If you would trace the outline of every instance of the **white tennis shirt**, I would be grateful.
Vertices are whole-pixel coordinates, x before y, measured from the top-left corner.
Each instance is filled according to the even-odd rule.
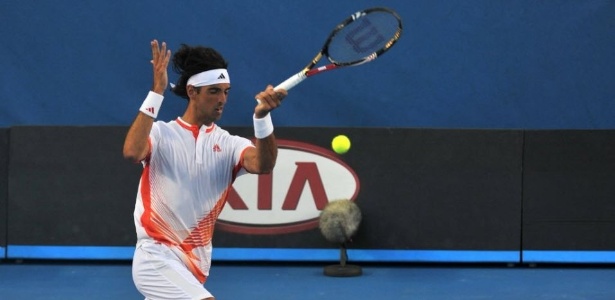
[[[204,126],[198,128],[185,122],[180,118],[170,122],[158,121],[154,123],[149,136],[150,153],[143,162],[144,167],[139,186],[134,213],[135,226],[139,242],[150,240],[167,245],[178,255],[200,282],[204,283],[209,273],[212,247],[211,242],[215,223],[226,201],[229,189],[237,176],[246,173],[242,166],[243,153],[249,147],[253,147],[252,142],[245,138],[232,135],[214,124],[209,127]]]

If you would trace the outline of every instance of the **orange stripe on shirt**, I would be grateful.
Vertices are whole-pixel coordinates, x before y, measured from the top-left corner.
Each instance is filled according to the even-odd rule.
[[[213,237],[215,223],[225,204],[230,190],[230,184],[209,214],[203,218],[191,232],[190,234],[179,246],[186,255],[184,262],[189,269],[201,283],[205,282],[207,278],[200,269],[197,264],[200,259],[191,252],[194,248],[207,246],[211,241]]]
[[[151,205],[152,201],[151,194],[150,171],[149,163],[143,169],[141,188],[141,195],[144,211],[140,219],[143,227],[146,231],[148,235],[156,241],[166,244],[172,244],[170,236],[164,232],[169,232],[169,227],[157,213],[153,210]]]
[[[227,199],[230,185],[225,191],[222,196],[217,202],[214,208],[210,212],[209,214],[199,221],[196,227],[192,229],[190,234],[181,244],[182,249],[185,251],[190,251],[196,247],[200,247],[208,245],[211,241],[213,237],[214,227],[215,223],[225,204]]]

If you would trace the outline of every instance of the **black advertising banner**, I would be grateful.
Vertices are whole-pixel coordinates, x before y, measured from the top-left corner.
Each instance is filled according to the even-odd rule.
[[[9,205],[8,232],[9,245],[104,245],[109,246],[134,245],[135,239],[133,218],[134,202],[141,166],[124,161],[122,154],[123,142],[127,129],[123,127],[11,127],[9,177]]]
[[[608,130],[587,131],[581,130],[554,130],[552,131],[527,131],[525,136],[523,223],[524,232],[523,239],[523,248],[527,250],[615,250],[615,200],[615,132]]]
[[[272,175],[241,175],[235,181],[216,227],[214,247],[221,249],[336,249],[322,235],[319,228],[319,216],[326,204],[334,200],[349,199],[361,209],[362,220],[349,248],[358,250],[467,251],[471,250],[514,253],[526,250],[609,250],[615,247],[610,237],[613,227],[612,206],[615,143],[613,131],[549,131],[374,128],[291,128],[278,127],[275,132],[279,146],[278,161]],[[121,152],[127,127],[32,127],[12,127],[0,132],[0,180],[5,183],[0,188],[0,213],[6,221],[1,223],[0,247],[28,251],[24,246],[96,247],[95,257],[113,247],[121,247],[122,254],[116,257],[129,258],[136,241],[133,220],[135,198],[142,166],[124,161]],[[331,140],[340,133],[349,136],[351,149],[343,155],[331,151]],[[247,127],[228,127],[230,133],[252,138],[254,129]],[[74,252],[64,253],[69,259]]]
[[[318,227],[318,215],[329,200],[346,199],[354,201],[361,210],[363,218],[352,245],[356,249],[448,249],[517,250],[520,237],[521,157],[521,131],[336,128],[276,128],[276,136],[279,140],[279,158],[274,172],[269,175],[244,175],[237,178],[216,228],[214,243],[216,247],[299,248],[328,248],[332,246],[321,234]],[[120,127],[18,127],[12,128],[9,213],[9,245],[66,245],[133,246],[135,241],[132,214],[141,167],[122,160],[121,150],[126,128]],[[336,154],[330,147],[332,137],[343,133],[351,139],[351,148],[345,155]],[[253,128],[225,128],[233,134],[253,137]]]

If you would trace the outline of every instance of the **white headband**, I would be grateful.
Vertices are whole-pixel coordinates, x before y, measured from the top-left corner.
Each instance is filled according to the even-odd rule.
[[[199,87],[221,83],[230,83],[230,78],[226,69],[213,69],[196,74],[190,77],[187,82],[187,85],[191,85],[195,87]]]

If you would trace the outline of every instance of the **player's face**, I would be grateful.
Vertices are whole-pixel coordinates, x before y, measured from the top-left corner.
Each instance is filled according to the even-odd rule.
[[[195,95],[194,99],[196,112],[200,119],[204,121],[205,124],[209,124],[220,119],[222,115],[224,107],[225,106],[230,88],[230,83],[221,83],[202,87],[201,87],[199,92]]]

